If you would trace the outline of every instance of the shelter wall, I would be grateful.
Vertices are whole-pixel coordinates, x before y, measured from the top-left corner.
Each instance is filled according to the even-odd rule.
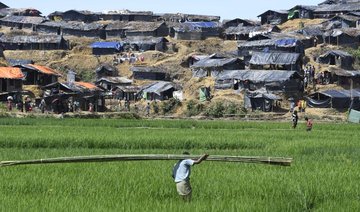
[[[21,91],[22,89],[22,80],[20,79],[8,79],[0,78],[0,91],[3,92]]]

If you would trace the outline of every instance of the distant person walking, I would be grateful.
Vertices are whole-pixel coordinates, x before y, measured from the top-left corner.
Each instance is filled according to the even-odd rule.
[[[298,117],[296,109],[292,114],[292,127],[295,129],[297,125],[298,121]]]
[[[13,97],[12,96],[8,96],[7,99],[7,107],[8,111],[12,111],[13,105]]]
[[[305,117],[306,125],[306,131],[311,131],[313,126],[313,124],[312,120],[307,117]]]
[[[208,154],[204,154],[197,160],[188,159],[180,160],[174,165],[173,172],[173,177],[176,184],[177,191],[184,201],[191,201],[192,191],[191,185],[190,182],[191,166],[196,165],[194,164],[199,164],[208,157]],[[185,155],[189,155],[188,151],[183,153]]]
[[[45,113],[46,103],[44,98],[43,98],[40,103],[39,108],[40,106],[41,113]]]

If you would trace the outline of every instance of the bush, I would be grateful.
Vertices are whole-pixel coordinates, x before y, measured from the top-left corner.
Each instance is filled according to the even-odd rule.
[[[218,102],[214,105],[212,105],[207,109],[206,114],[208,116],[214,117],[216,118],[223,117],[225,113],[225,108],[222,102]]]
[[[190,100],[187,104],[187,109],[186,114],[188,117],[195,116],[201,113],[204,109],[204,105],[202,104],[200,104],[193,100]]]
[[[237,114],[237,113],[240,109],[235,103],[231,102],[232,103],[229,103],[225,109],[225,114],[228,115],[233,115]]]
[[[177,107],[181,105],[181,103],[178,99],[172,98],[171,99],[167,101],[163,101],[161,107],[162,114],[164,115],[175,110],[176,108]]]

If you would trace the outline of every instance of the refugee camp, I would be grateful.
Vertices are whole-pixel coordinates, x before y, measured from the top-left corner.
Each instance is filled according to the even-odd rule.
[[[59,2],[2,0],[0,7],[0,211],[360,211],[359,177],[360,142],[360,1],[356,0],[232,1],[227,2],[207,1],[186,2],[161,0],[155,3],[143,0],[120,2],[113,0],[97,2],[64,0]]]

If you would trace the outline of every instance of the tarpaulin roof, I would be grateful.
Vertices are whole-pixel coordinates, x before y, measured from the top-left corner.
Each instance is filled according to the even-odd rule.
[[[40,26],[57,27],[60,27],[64,29],[69,29],[86,31],[97,30],[104,28],[105,26],[104,24],[98,23],[92,22],[94,23],[88,23],[73,21],[67,21],[69,22],[63,21],[50,21],[42,23],[41,22]]]
[[[353,15],[347,15],[342,14],[338,15],[330,19],[329,21],[341,19],[339,20],[345,20],[355,22],[359,20],[360,18],[360,17]]]
[[[360,71],[356,70],[358,71],[350,70],[345,70],[339,69],[341,70],[335,70],[331,71],[336,75],[338,76],[349,77],[360,77]]]
[[[360,11],[360,2],[355,2],[357,3],[343,4],[332,4],[328,5],[328,4],[319,5],[319,7],[315,9],[315,12],[347,12],[356,11]]]
[[[13,15],[15,16],[7,16],[1,19],[1,21],[6,22],[20,23],[27,24],[39,24],[45,21],[45,19],[44,17],[30,16],[17,16]]]
[[[157,30],[157,29],[163,25],[164,25],[164,22],[151,22],[133,21],[129,22],[117,21],[111,21],[105,28],[105,30],[122,30],[130,32],[149,32]]]
[[[298,5],[294,6],[294,7],[289,10],[292,10],[303,9],[313,11],[317,8],[317,6],[311,5]]]
[[[202,59],[190,66],[192,67],[191,68],[211,67],[221,67],[227,64],[230,64],[240,60],[237,58],[222,58],[218,59],[204,58],[206,59]]]
[[[116,88],[124,92],[132,93],[136,93],[140,92],[143,88],[139,86],[116,86]]]
[[[338,50],[331,50],[329,51],[324,54],[318,57],[321,57],[319,58],[328,57],[330,55],[332,56],[345,57],[343,58],[347,57],[351,57],[352,59],[352,55],[344,51]]]
[[[257,93],[253,96],[250,97],[253,98],[262,98],[272,100],[281,100],[282,98],[274,94],[270,93]]]
[[[160,81],[151,85],[143,90],[144,93],[156,93],[157,95],[161,95],[161,93],[170,89],[174,88],[174,87],[173,83],[170,82]]]
[[[20,35],[16,36],[4,35],[0,37],[0,42],[9,43],[53,43],[58,44],[62,42],[63,37],[59,35],[30,35],[22,36]]]
[[[317,92],[323,94],[332,98],[350,98],[351,96],[354,97],[360,97],[360,89],[353,89],[352,91],[350,90],[327,90],[319,92]]]
[[[137,44],[155,44],[163,42],[168,42],[168,40],[166,38],[162,37],[143,36],[142,36],[130,36],[132,37],[128,37],[123,40],[124,43]]]
[[[293,38],[282,38],[284,39],[280,39],[275,42],[276,46],[281,47],[291,47],[296,46],[298,40]]]
[[[277,65],[286,65],[295,64],[298,62],[300,55],[301,54],[295,53],[280,53],[276,52],[272,53],[254,52],[253,51],[252,57],[249,63],[251,64],[260,65],[276,64]]]
[[[159,73],[165,73],[165,70],[162,69],[157,67],[141,66],[134,66],[129,69],[133,72],[144,72]]]
[[[98,68],[97,66],[96,73],[102,72],[100,71],[105,70],[111,72],[116,72],[118,71],[117,68],[109,64],[105,63],[103,64],[101,64]]]
[[[331,107],[332,108],[343,109],[351,107],[351,106],[357,108],[360,106],[359,97],[360,99],[360,89],[354,89],[352,90],[329,90],[317,92],[310,95],[307,98],[308,105],[311,107],[322,108],[327,108]],[[356,100],[352,102],[351,96],[352,97]]]
[[[85,15],[95,15],[100,13],[96,13],[88,10],[78,10],[70,9],[72,10],[68,10],[64,12],[63,13],[63,14],[67,13],[71,13],[73,12]]]
[[[127,32],[150,32],[155,31],[163,25],[165,25],[165,23],[163,22],[134,22],[132,21],[127,23],[124,29],[126,29]]]
[[[151,11],[132,11],[125,9],[123,10],[115,10],[103,11],[102,14],[110,14],[115,15],[113,14],[129,15],[153,15],[153,12]]]
[[[44,74],[51,75],[61,76],[61,74],[54,70],[48,67],[44,66],[37,65],[31,64],[24,64],[26,65],[22,65],[20,66],[26,68],[37,71]]]
[[[264,47],[268,46],[287,47],[294,47],[299,44],[300,41],[297,39],[288,37],[285,37],[281,38],[273,38],[269,39],[259,40],[250,41],[242,43],[238,43],[238,47]]]
[[[260,17],[268,13],[279,13],[280,14],[287,15],[289,11],[287,10],[268,10],[266,11],[256,17]]]
[[[133,81],[124,77],[103,77],[98,80],[96,81],[99,82],[104,81],[115,84],[131,84]]]
[[[113,49],[120,50],[122,46],[122,43],[118,42],[95,42],[90,45],[93,48],[104,48]]]
[[[296,32],[306,36],[322,36],[324,33],[324,31],[323,31],[321,26],[308,26],[301,29]]]
[[[199,30],[203,28],[215,28],[219,27],[219,23],[215,22],[185,22],[183,23],[179,23],[181,24],[177,27],[175,27],[173,28],[177,31],[194,31]]]
[[[23,59],[14,59],[6,58],[6,62],[7,61],[9,65],[14,66],[21,65],[31,64],[35,63],[31,60]]]
[[[0,8],[8,8],[10,7],[5,4],[1,2],[0,3]]]
[[[291,77],[295,76],[300,77],[300,75],[295,71],[289,71],[269,70],[227,70],[229,71],[225,71],[221,72],[217,78],[217,80],[235,79],[242,80],[248,80],[254,82],[281,82],[289,80]]]
[[[233,34],[244,35],[249,34],[253,32],[260,33],[267,33],[272,31],[272,30],[276,27],[271,25],[253,26],[244,26],[240,24],[241,25],[239,25],[235,27],[229,27],[226,29],[225,30],[225,34]]]
[[[13,79],[22,79],[24,76],[24,74],[22,73],[20,68],[12,67],[0,67],[0,78]]]

